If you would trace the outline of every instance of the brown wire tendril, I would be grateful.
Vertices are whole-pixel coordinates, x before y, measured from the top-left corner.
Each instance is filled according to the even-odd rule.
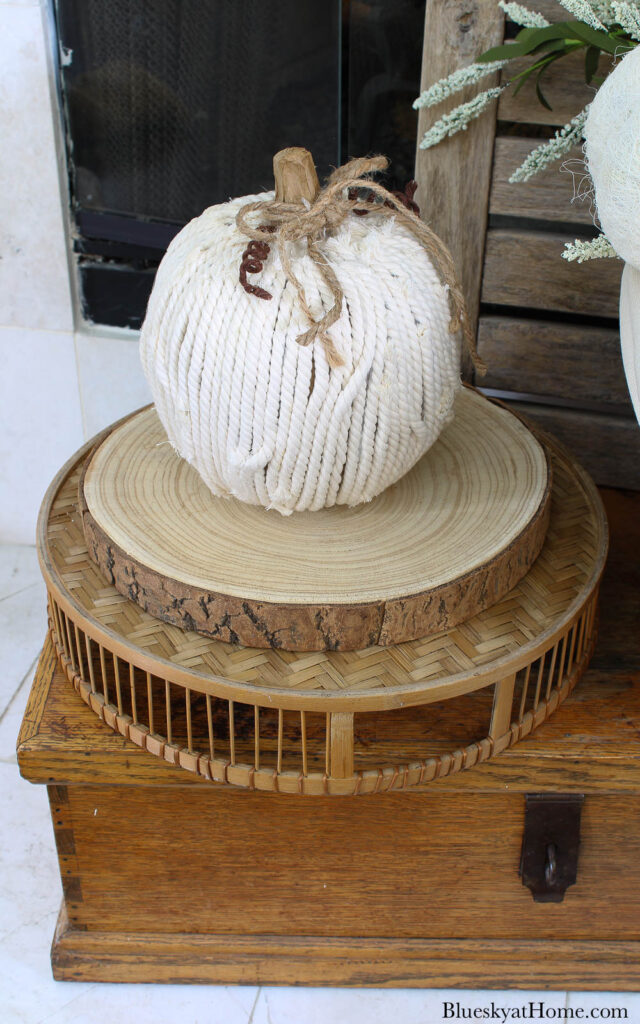
[[[251,283],[247,279],[247,273],[256,274],[262,271],[264,263],[270,253],[270,245],[265,241],[253,239],[244,250],[240,267],[239,280],[245,291],[261,299],[268,300],[272,299],[272,294],[259,286]],[[276,227],[262,224],[259,229],[269,232],[274,232]]]

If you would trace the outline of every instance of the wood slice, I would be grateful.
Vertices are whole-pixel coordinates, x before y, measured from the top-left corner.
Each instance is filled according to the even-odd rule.
[[[212,495],[193,468],[174,452],[153,408],[145,409],[119,424],[94,450],[80,482],[80,509],[89,552],[115,588],[159,619],[226,641],[287,650],[346,650],[404,642],[451,627],[495,603],[525,575],[541,549],[549,520],[550,470],[545,449],[517,417],[466,388],[457,399],[454,419],[428,453],[404,478],[368,504],[284,515]]]

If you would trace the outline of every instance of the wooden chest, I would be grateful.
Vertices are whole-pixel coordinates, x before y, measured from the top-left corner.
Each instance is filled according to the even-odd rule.
[[[602,589],[600,641],[590,669],[564,707],[540,730],[484,764],[417,789],[352,798],[263,793],[217,785],[152,756],[103,725],[81,701],[60,670],[50,640],[46,641],[18,742],[19,765],[25,778],[48,786],[65,899],[51,953],[57,979],[103,981],[168,981],[337,985],[640,989],[640,592],[638,495],[612,491],[603,493],[612,527],[612,549]],[[536,902],[518,874],[525,831],[525,872],[543,879],[556,846],[559,870],[578,837],[576,796],[583,795],[576,883],[568,888],[562,902]],[[536,793],[564,798],[543,810],[541,825]]]

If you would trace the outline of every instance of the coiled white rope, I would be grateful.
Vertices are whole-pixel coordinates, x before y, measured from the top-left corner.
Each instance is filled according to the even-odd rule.
[[[245,197],[208,209],[177,234],[160,265],[141,334],[141,357],[160,418],[176,451],[195,467],[213,493],[288,513],[369,501],[407,472],[437,438],[449,418],[460,383],[460,340],[450,329],[449,295],[423,246],[396,216],[371,211],[366,217],[351,215],[315,246],[337,277],[344,297],[340,316],[328,332],[343,365],[331,367],[319,337],[305,348],[297,340],[309,327],[295,288],[285,274],[278,251],[273,247],[256,281],[273,296],[266,302],[244,291],[237,274],[248,239],[236,227],[236,215],[243,204],[269,199],[269,195]],[[332,293],[303,241],[293,244],[289,257],[313,318],[318,321],[334,304]]]

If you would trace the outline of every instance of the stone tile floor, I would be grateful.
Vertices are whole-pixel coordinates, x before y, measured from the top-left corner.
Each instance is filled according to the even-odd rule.
[[[137,1023],[210,1024],[342,1024],[364,1021],[368,1024],[435,1024],[455,1016],[445,1016],[444,1002],[459,1003],[462,1011],[457,1019],[486,1019],[493,1006],[515,1012],[531,1001],[543,1000],[547,1019],[563,1019],[565,1010],[583,1009],[582,1018],[611,1018],[614,1008],[616,1018],[640,1022],[640,994],[534,993],[524,992],[313,989],[309,988],[77,984],[53,982],[50,971],[49,948],[61,899],[61,891],[45,789],[22,781],[16,766],[15,743],[45,628],[45,593],[34,548],[0,544],[0,803],[0,1024],[105,1024]]]

